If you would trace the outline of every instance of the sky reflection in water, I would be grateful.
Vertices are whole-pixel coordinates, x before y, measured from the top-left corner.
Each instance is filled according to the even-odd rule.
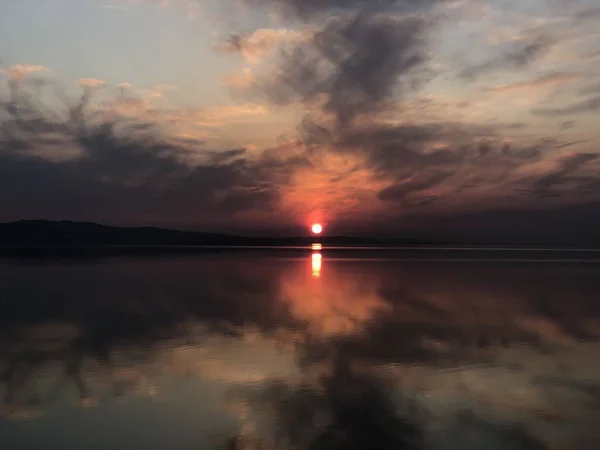
[[[0,448],[186,449],[243,447],[317,449],[410,448],[429,449],[551,449],[592,448],[599,442],[600,374],[600,302],[600,266],[592,264],[403,261],[392,256],[382,259],[337,257],[316,245],[300,256],[254,253],[147,259],[132,258],[43,262],[0,262],[0,298],[4,307],[0,320]]]

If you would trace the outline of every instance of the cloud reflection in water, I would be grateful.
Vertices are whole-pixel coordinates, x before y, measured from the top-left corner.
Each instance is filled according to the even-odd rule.
[[[3,418],[33,420],[43,411],[48,416],[65,414],[59,406],[76,387],[81,404],[104,412],[113,399],[136,403],[141,397],[167,400],[174,390],[189,386],[186,396],[209,416],[227,404],[244,405],[238,433],[256,433],[266,445],[273,440],[274,427],[281,427],[278,436],[294,448],[364,448],[374,434],[385,440],[379,448],[395,447],[408,436],[412,446],[446,450],[452,441],[464,448],[538,449],[543,441],[549,449],[588,448],[598,436],[600,393],[600,308],[596,300],[600,285],[600,269],[593,265],[581,266],[432,263],[409,263],[391,258],[375,260],[340,258],[313,249],[301,258],[227,255],[160,259],[102,260],[88,263],[4,264],[0,267],[3,310],[0,320],[0,393],[4,399]],[[397,423],[406,435],[388,435],[377,431],[382,423]],[[158,414],[158,402],[143,405],[148,414]],[[222,422],[223,433],[236,435],[234,429]],[[94,420],[83,413],[78,420]],[[310,416],[309,425],[297,421]],[[211,394],[215,401],[200,401]],[[319,277],[314,277],[317,259]]]

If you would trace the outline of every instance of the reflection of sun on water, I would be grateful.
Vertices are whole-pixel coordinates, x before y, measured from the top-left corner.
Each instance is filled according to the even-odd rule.
[[[289,305],[291,314],[301,322],[307,324],[310,333],[320,337],[336,335],[349,335],[361,332],[363,328],[379,311],[387,309],[389,305],[381,299],[378,293],[379,286],[378,279],[369,275],[358,276],[359,272],[352,270],[348,271],[344,265],[328,260],[327,272],[323,272],[323,255],[318,251],[312,251],[310,261],[310,273],[308,269],[308,261],[282,274],[280,279],[281,299]]]
[[[314,251],[318,251],[322,250],[322,244],[318,243],[313,243],[312,246],[312,250]]]
[[[322,264],[322,256],[319,252],[314,252],[311,259],[312,271],[313,276],[318,278],[320,276]]]

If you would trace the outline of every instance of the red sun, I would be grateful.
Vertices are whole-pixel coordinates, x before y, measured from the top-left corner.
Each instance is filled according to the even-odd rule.
[[[317,235],[321,234],[323,229],[322,225],[318,223],[314,223],[311,227],[311,229],[312,233]]]

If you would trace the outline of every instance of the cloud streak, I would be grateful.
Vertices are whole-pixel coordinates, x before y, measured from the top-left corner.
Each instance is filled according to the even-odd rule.
[[[600,94],[595,96],[592,96],[580,101],[564,107],[554,108],[537,108],[532,110],[533,114],[540,116],[556,117],[563,116],[567,116],[599,111],[600,109]]]
[[[549,36],[541,33],[536,33],[524,39],[515,42],[512,47],[500,54],[482,63],[464,69],[459,73],[460,78],[467,80],[475,80],[485,74],[502,70],[518,69],[523,68],[531,64],[547,52],[554,44],[555,40]]]
[[[552,73],[537,78],[533,80],[520,82],[509,84],[496,86],[486,89],[487,91],[496,92],[503,92],[523,90],[539,87],[554,86],[571,83],[571,82],[576,81],[582,78],[581,74],[562,72],[558,72]]]

